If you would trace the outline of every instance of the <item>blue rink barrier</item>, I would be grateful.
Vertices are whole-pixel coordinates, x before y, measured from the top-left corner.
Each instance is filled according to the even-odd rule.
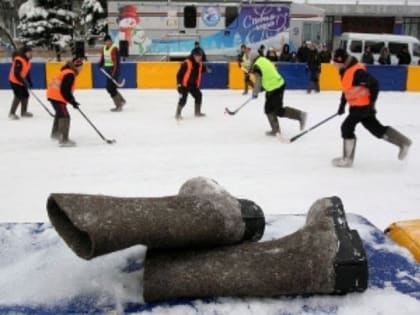
[[[14,294],[21,296],[23,288],[30,301],[23,299],[12,299],[19,302],[9,303],[0,296],[0,314],[29,314],[33,315],[80,314],[104,314],[116,310],[120,310],[119,314],[141,313],[154,314],[170,313],[172,309],[178,314],[180,306],[185,314],[203,314],[210,309],[212,314],[224,313],[231,306],[240,305],[245,309],[251,309],[251,304],[258,300],[259,307],[269,306],[272,311],[279,315],[307,315],[312,314],[327,315],[342,314],[354,302],[364,300],[358,298],[359,293],[333,297],[316,295],[312,297],[280,297],[276,299],[252,298],[235,298],[181,299],[165,303],[143,303],[139,292],[121,300],[121,289],[132,293],[131,288],[142,285],[142,275],[146,248],[141,245],[99,257],[89,261],[83,261],[71,252],[49,223],[0,223],[0,275],[7,275],[7,280],[0,281],[2,285]],[[420,266],[408,252],[388,238],[385,234],[363,217],[353,214],[347,214],[349,228],[358,230],[367,254],[369,272],[368,289],[394,291],[396,295],[409,296],[420,302]],[[295,231],[286,231],[290,227],[299,227],[304,225],[307,215],[267,215],[267,223],[263,241],[282,237]],[[52,291],[54,292],[47,303],[34,301],[33,296]],[[80,287],[66,287],[66,279],[84,279],[79,283]],[[25,280],[29,282],[30,291],[26,290]],[[54,288],[60,282],[62,287]],[[287,303],[291,301],[293,308]],[[123,286],[120,281],[125,281]]]
[[[378,79],[381,91],[403,91],[407,90],[407,84],[408,70],[407,66],[389,65],[390,66],[378,65],[368,65],[366,70]],[[278,70],[284,77],[287,84],[285,89],[306,89],[309,81],[309,73],[305,69],[306,67],[304,63],[290,63],[278,62],[276,65]],[[218,62],[208,63],[212,69],[212,73],[203,73],[202,89],[223,89],[228,88],[229,76],[229,68],[228,63]],[[124,78],[126,81],[124,88],[137,88],[138,84],[137,79],[137,63],[123,62],[121,65],[121,74],[120,79]],[[32,63],[31,76],[35,89],[44,89],[46,85],[45,63]],[[92,64],[92,84],[93,88],[105,88],[106,77],[100,72],[97,64]],[[0,89],[10,89],[10,85],[8,79],[11,63],[0,63]],[[337,80],[337,78],[332,78],[324,77],[323,80]],[[420,78],[412,78],[412,80],[420,80]],[[139,72],[139,76],[143,75]],[[162,73],[163,77],[166,74]]]
[[[211,70],[210,74],[207,72],[203,74],[201,88],[206,89],[226,89],[228,86],[228,63],[206,63]]]
[[[122,81],[123,77],[125,79],[125,83],[124,88],[137,88],[136,75],[136,63],[121,63],[121,71],[119,81]],[[92,63],[92,75],[93,85],[92,83],[93,88],[105,88],[106,84],[106,77],[100,70],[100,66],[96,63]]]
[[[367,65],[367,71],[371,74],[378,80],[379,84],[380,91],[405,91],[407,84],[407,66],[391,65]]]
[[[305,71],[307,65],[303,63],[294,63],[280,62],[276,64],[277,68],[280,73],[284,78],[286,82],[286,89],[306,89],[308,85],[309,81],[309,75],[307,71]]]

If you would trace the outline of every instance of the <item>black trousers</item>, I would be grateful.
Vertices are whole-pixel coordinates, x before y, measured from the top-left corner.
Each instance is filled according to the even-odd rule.
[[[264,108],[265,114],[270,114],[275,113],[277,116],[282,117],[284,116],[283,99],[285,88],[285,83],[282,87],[266,93],[265,98],[266,96],[265,104]]]
[[[61,102],[49,99],[49,100],[53,106],[53,107],[55,111],[55,118],[70,118],[69,112],[68,112],[66,104]]]
[[[190,94],[192,95],[194,99],[196,104],[201,104],[202,102],[202,94],[200,89],[196,87],[189,87],[185,88],[182,88],[180,91],[180,96],[179,100],[178,105],[182,107],[186,105],[188,94]]]
[[[106,89],[112,98],[113,97],[117,94],[117,86],[113,83],[111,79],[107,78],[106,81]],[[111,76],[112,76],[112,67],[104,67],[105,71]],[[113,76],[114,80],[118,80],[119,75],[117,70],[117,74]]]
[[[341,126],[341,131],[343,139],[352,139],[356,138],[354,133],[357,124],[360,123],[372,134],[378,138],[382,138],[386,131],[388,127],[382,125],[376,117],[375,110],[370,106],[354,107],[350,107],[349,114],[344,121]]]
[[[10,82],[13,92],[16,98],[20,100],[24,99],[29,98],[29,93],[27,87]]]

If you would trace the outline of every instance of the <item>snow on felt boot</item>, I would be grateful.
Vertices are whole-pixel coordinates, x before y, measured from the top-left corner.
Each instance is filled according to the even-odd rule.
[[[195,116],[198,117],[204,117],[205,115],[205,114],[201,112],[201,103],[195,103]]]
[[[51,132],[51,138],[55,140],[59,140],[60,136],[59,125],[59,119],[56,117],[55,117],[53,122],[53,126]]]
[[[411,146],[412,142],[410,139],[395,129],[391,127],[388,127],[383,137],[384,140],[398,146],[400,150],[398,155],[398,159],[402,160],[405,159],[408,153],[409,147]]]
[[[300,130],[302,130],[305,128],[307,117],[307,113],[290,107],[285,107],[284,110],[284,117],[295,120],[298,120],[300,125]]]
[[[28,98],[26,98],[22,100],[21,107],[21,117],[25,117],[28,118],[33,117],[33,114],[27,111],[28,105]]]
[[[268,136],[276,136],[276,134],[280,133],[280,129],[278,120],[276,114],[272,113],[266,115],[269,121],[270,125],[272,129],[271,131],[267,131],[266,134]]]
[[[77,144],[75,142],[69,139],[69,138],[70,118],[59,118],[58,123],[58,127],[60,135],[59,142],[59,146],[62,147],[73,147]]]
[[[343,142],[343,157],[338,158],[334,158],[332,161],[333,165],[337,167],[342,167],[347,168],[352,167],[353,162],[355,153],[356,141],[356,139],[344,139]]]
[[[11,107],[9,114],[9,118],[12,120],[18,120],[19,118],[20,117],[16,115],[16,111],[18,106],[20,102],[20,100],[15,97],[14,96]]]

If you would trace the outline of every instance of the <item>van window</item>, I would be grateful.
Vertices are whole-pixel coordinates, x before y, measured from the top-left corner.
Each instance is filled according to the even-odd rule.
[[[408,50],[408,45],[407,43],[403,43],[389,42],[388,45],[390,53],[395,55],[399,53],[402,49],[403,48],[407,48]]]
[[[233,21],[234,22],[237,19],[238,15],[238,7],[237,7],[229,6],[231,7],[226,7],[225,12],[225,27],[227,27],[231,25]]]
[[[187,28],[195,28],[197,19],[196,20],[197,14],[197,10],[195,6],[188,6],[184,7],[184,27]]]
[[[413,46],[413,55],[419,57],[420,57],[420,44],[414,43]]]
[[[370,46],[372,54],[379,54],[381,50],[385,45],[385,43],[384,42],[380,42],[366,41],[365,44],[365,50],[367,46]]]
[[[361,53],[362,51],[362,41],[358,40],[352,40],[351,43],[350,47],[350,51],[354,53]]]

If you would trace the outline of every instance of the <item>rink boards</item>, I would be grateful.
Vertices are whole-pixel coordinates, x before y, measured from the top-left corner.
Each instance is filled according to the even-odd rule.
[[[180,62],[123,62],[121,66],[121,76],[126,82],[124,88],[176,88],[176,74],[180,66]],[[420,91],[420,66],[405,66],[391,65],[387,66],[377,65],[368,65],[366,69],[378,79],[382,91]],[[237,62],[211,62],[206,64],[211,68],[211,73],[204,73],[201,88],[206,89],[242,89],[244,85],[244,75]],[[304,63],[284,63],[278,62],[276,66],[287,82],[287,89],[306,89],[309,81],[309,74]],[[35,89],[45,89],[48,84],[58,73],[63,64],[58,62],[38,63],[32,63],[31,76]],[[78,77],[76,83],[76,89],[105,88],[105,77],[99,70],[98,63],[86,62],[81,73]],[[340,90],[340,83],[337,70],[333,64],[322,64],[320,79],[320,90]],[[0,66],[0,89],[9,89],[8,74],[12,64],[3,62]]]

